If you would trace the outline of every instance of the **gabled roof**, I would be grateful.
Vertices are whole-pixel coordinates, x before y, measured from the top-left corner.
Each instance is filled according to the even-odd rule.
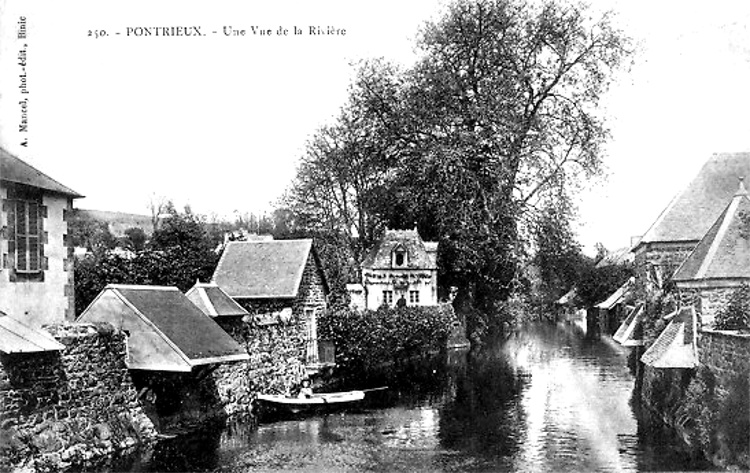
[[[21,353],[28,353],[64,350],[65,346],[58,342],[47,332],[43,330],[30,327],[14,319],[0,311],[0,352],[8,354]]]
[[[212,320],[204,315],[190,300],[175,287],[151,286],[108,285],[87,308],[78,320],[82,322],[109,322],[118,329],[128,332],[128,368],[136,369],[186,372],[199,365],[236,361],[249,360],[247,351]]]
[[[613,251],[609,252],[596,264],[596,268],[601,268],[609,266],[625,264],[632,263],[634,255],[631,251],[630,247],[624,247]]]
[[[392,230],[388,229],[380,240],[370,250],[362,263],[362,268],[375,269],[392,269],[392,253],[400,246],[404,248],[407,254],[406,263],[402,268],[411,269],[437,269],[437,242],[423,242],[416,229],[410,230]]]
[[[740,182],[739,188],[730,202],[695,248],[675,273],[672,279],[676,282],[700,281],[722,279],[750,279],[750,199],[743,183]]]
[[[212,317],[235,316],[242,316],[249,315],[247,311],[228,295],[215,283],[203,283],[198,282],[186,293],[186,297],[192,302],[206,315]]]
[[[212,281],[222,288],[232,298],[292,298],[297,297],[302,280],[303,273],[311,252],[316,265],[320,268],[319,262],[313,248],[311,239],[294,240],[246,241],[233,241],[227,243],[213,276]],[[321,277],[326,285],[322,270]]]
[[[639,304],[631,310],[629,314],[620,326],[613,337],[614,340],[624,346],[643,346],[643,341],[637,332],[638,324],[640,323],[643,312],[643,304]]]
[[[0,180],[26,185],[43,189],[75,198],[81,198],[83,196],[48,176],[0,147]]]
[[[750,176],[750,153],[725,153],[713,155],[684,190],[674,198],[645,234],[637,246],[654,242],[677,242],[698,241],[703,237],[720,214],[733,195],[738,177]]]
[[[596,308],[605,309],[610,309],[623,300],[623,299],[628,293],[630,286],[634,280],[634,278],[631,278],[610,295],[607,299],[600,303],[595,306]]]
[[[656,368],[692,368],[698,365],[698,360],[696,343],[697,335],[696,319],[693,306],[681,308],[669,323],[656,340],[645,352],[640,359],[643,363]]]
[[[560,305],[571,304],[577,296],[577,289],[576,287],[572,287],[571,289],[558,299],[555,303]]]

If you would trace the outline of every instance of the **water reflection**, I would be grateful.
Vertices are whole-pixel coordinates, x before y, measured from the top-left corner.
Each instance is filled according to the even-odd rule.
[[[387,383],[393,389],[378,394],[361,410],[304,419],[283,421],[257,426],[237,423],[161,444],[155,450],[128,458],[121,469],[131,471],[585,471],[625,471],[697,469],[704,466],[680,452],[679,443],[653,431],[651,424],[637,421],[630,404],[634,382],[626,366],[626,351],[610,341],[586,338],[579,327],[570,324],[531,326],[512,335],[509,339],[478,352],[451,352],[445,357],[403,364],[397,372],[384,373],[365,381],[373,386]]]

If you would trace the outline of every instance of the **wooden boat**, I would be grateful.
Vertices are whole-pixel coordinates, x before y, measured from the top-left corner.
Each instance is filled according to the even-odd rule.
[[[265,406],[280,411],[284,411],[292,413],[296,413],[313,410],[321,410],[346,407],[353,405],[363,400],[365,396],[365,391],[350,391],[346,392],[326,393],[317,393],[307,397],[289,397],[282,395],[273,395],[261,394],[257,396],[257,400]]]

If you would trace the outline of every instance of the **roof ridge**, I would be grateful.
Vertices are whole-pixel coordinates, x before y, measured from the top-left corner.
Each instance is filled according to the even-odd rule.
[[[76,198],[83,198],[84,196],[41,171],[26,161],[11,153],[4,148],[0,146],[0,157],[7,157],[15,160],[21,163],[40,175],[58,185],[62,189],[46,189],[51,191],[70,195]],[[0,176],[0,179],[20,184],[29,185],[28,183],[15,180]]]
[[[140,290],[146,290],[179,291],[177,287],[173,286],[151,285],[147,285],[113,284],[107,284],[104,289],[117,289]]]

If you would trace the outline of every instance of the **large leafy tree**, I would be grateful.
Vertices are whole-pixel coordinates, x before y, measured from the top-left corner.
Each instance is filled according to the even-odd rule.
[[[421,58],[415,66],[402,72],[382,62],[370,62],[360,69],[348,103],[324,144],[305,156],[296,185],[329,199],[344,189],[356,189],[357,205],[344,204],[341,197],[336,211],[315,220],[328,222],[332,229],[348,228],[353,218],[330,219],[330,215],[345,216],[350,212],[368,223],[359,227],[359,234],[370,239],[382,226],[418,227],[424,238],[440,240],[441,281],[459,287],[459,299],[487,314],[494,313],[499,303],[521,287],[518,266],[529,244],[527,222],[533,222],[535,210],[558,193],[602,172],[602,146],[608,135],[597,105],[615,72],[629,56],[627,37],[613,26],[608,15],[594,19],[584,6],[553,1],[501,0],[459,0],[450,5],[442,19],[426,25],[417,44]],[[306,210],[326,211],[324,206],[302,205]],[[355,188],[357,179],[367,187]]]

